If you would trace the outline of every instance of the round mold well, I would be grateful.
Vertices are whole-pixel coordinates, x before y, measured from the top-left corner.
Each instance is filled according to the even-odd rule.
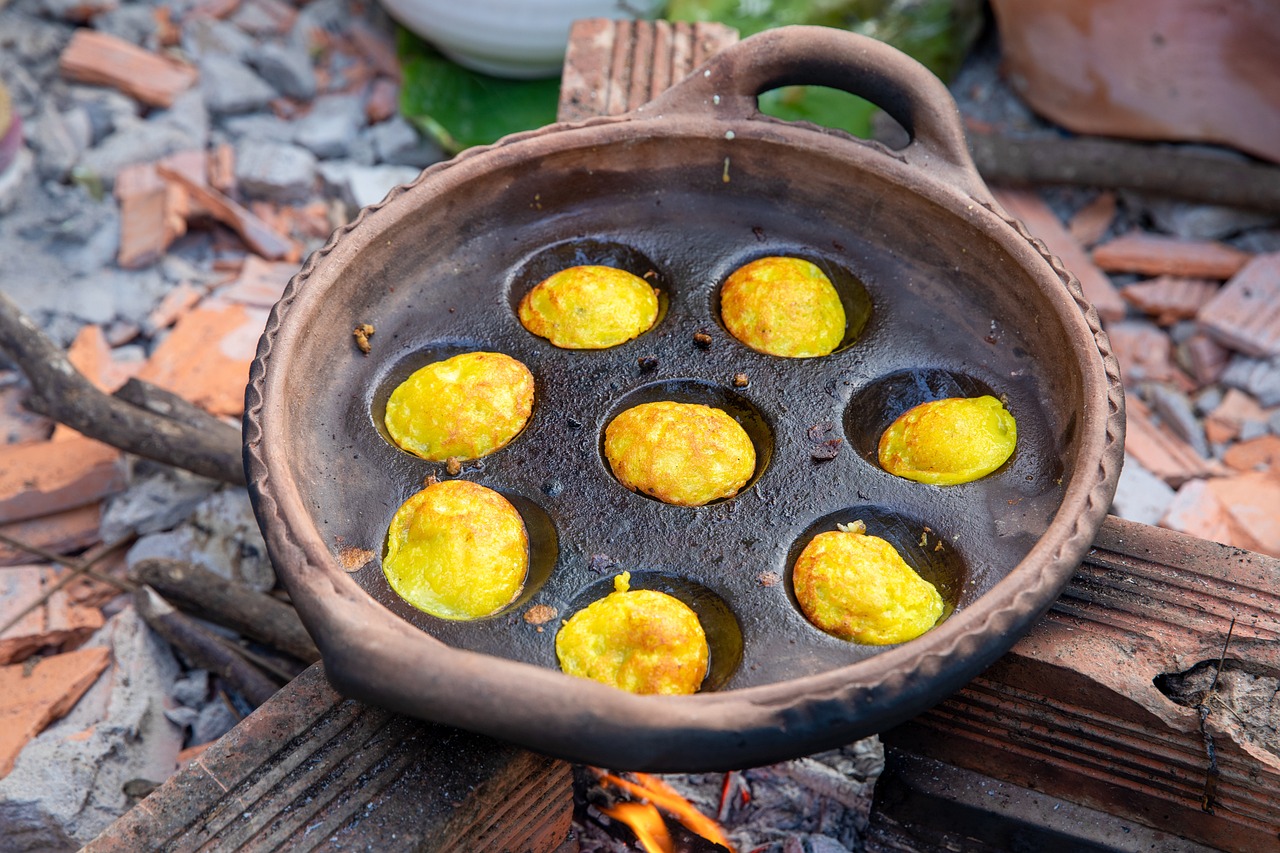
[[[709,293],[709,312],[731,340],[740,346],[759,352],[738,339],[726,326],[721,312],[720,297],[724,284],[733,273],[748,264],[767,257],[795,258],[811,262],[825,274],[835,288],[845,312],[845,330],[840,342],[830,355],[849,349],[861,339],[874,315],[873,300],[862,278],[846,265],[808,247],[796,247],[739,256],[719,266],[715,285]]]
[[[696,614],[706,636],[709,649],[709,661],[708,672],[698,692],[710,692],[720,689],[727,684],[742,663],[744,642],[740,625],[731,608],[722,597],[696,581],[664,573],[639,570],[631,570],[629,586],[630,590],[654,590],[668,594],[686,604]],[[614,579],[620,571],[585,586],[571,601],[566,619],[614,591]]]
[[[969,570],[958,550],[948,544],[947,535],[928,523],[883,506],[868,504],[852,506],[826,515],[816,520],[795,539],[788,551],[784,578],[788,597],[793,607],[804,617],[794,589],[794,565],[804,549],[818,534],[837,530],[839,526],[861,521],[866,525],[866,534],[878,537],[890,543],[909,566],[937,589],[943,600],[944,608],[935,627],[945,621],[957,608],[968,579]],[[805,621],[815,631],[822,632],[805,617]]]
[[[648,403],[664,401],[699,404],[723,410],[741,426],[753,444],[757,456],[753,474],[735,495],[710,502],[704,506],[710,506],[732,500],[752,487],[763,475],[771,462],[775,443],[773,426],[762,411],[740,393],[712,382],[692,379],[672,379],[647,384],[634,389],[619,398],[608,411],[598,430],[598,454],[602,465],[619,487],[641,498],[660,504],[665,502],[642,492],[633,492],[618,482],[605,453],[605,430],[619,414],[633,407]]]
[[[520,329],[540,340],[546,340],[528,331],[519,320],[519,305],[531,290],[549,277],[572,267],[590,265],[610,267],[628,272],[644,280],[657,291],[658,303],[657,315],[651,327],[637,337],[616,346],[625,346],[650,334],[664,321],[670,304],[671,281],[661,268],[639,249],[621,242],[590,238],[581,238],[554,243],[540,248],[517,263],[508,283],[507,300],[511,313]]]
[[[853,394],[843,416],[845,434],[851,444],[864,459],[879,467],[879,442],[884,431],[907,410],[924,403],[954,397],[972,398],[987,395],[1003,400],[1002,395],[985,382],[961,372],[935,368],[923,368],[896,372],[872,381]],[[997,472],[1011,464],[1012,455]],[[1015,447],[1014,456],[1019,452]]]
[[[395,389],[417,371],[427,366],[465,353],[486,352],[501,353],[521,362],[534,376],[534,397],[532,410],[522,429],[501,448],[485,455],[489,457],[516,442],[538,415],[540,381],[527,362],[512,355],[501,347],[491,347],[473,342],[439,341],[416,349],[399,358],[389,360],[371,385],[366,400],[368,415],[373,427],[384,441],[400,455],[445,470],[448,460],[429,460],[403,449],[391,436],[385,422],[387,402]]]
[[[487,486],[501,495],[520,513],[528,539],[528,567],[524,583],[516,597],[510,602],[491,614],[467,620],[450,620],[435,616],[416,607],[396,593],[387,579],[383,568],[388,552],[388,536],[390,524],[399,506],[386,518],[375,582],[377,589],[365,588],[403,617],[413,614],[443,627],[452,624],[479,623],[501,618],[528,603],[547,582],[559,559],[559,544],[557,530],[549,515],[537,501],[522,495]],[[419,490],[414,490],[400,505]]]

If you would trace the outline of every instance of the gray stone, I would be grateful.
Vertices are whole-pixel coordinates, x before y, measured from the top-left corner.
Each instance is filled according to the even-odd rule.
[[[1270,431],[1269,423],[1265,421],[1255,420],[1245,420],[1240,424],[1239,441],[1249,441],[1267,435]]]
[[[128,552],[126,559],[130,568],[146,558],[165,558],[183,560],[203,567],[227,579],[243,583],[254,590],[265,592],[275,585],[275,576],[245,490],[241,488],[216,492],[198,505],[189,520],[170,531],[142,536]]]
[[[269,13],[258,3],[240,3],[230,20],[241,30],[254,36],[263,37],[276,34],[278,30],[278,19]]]
[[[20,149],[12,162],[0,174],[0,214],[6,214],[15,207],[19,198],[24,196],[23,186],[29,176],[34,172],[35,158],[31,151],[25,147]]]
[[[179,704],[192,709],[200,709],[208,700],[210,675],[207,670],[197,669],[187,672],[185,676],[174,683],[171,692],[171,697]]]
[[[1276,223],[1276,216],[1219,206],[1181,202],[1160,198],[1147,198],[1145,202],[1145,207],[1159,229],[1188,240],[1220,240],[1247,230]]]
[[[1204,416],[1215,410],[1221,403],[1225,396],[1221,386],[1211,385],[1199,392],[1194,399],[1195,409],[1198,415]]]
[[[62,311],[85,322],[105,325],[117,318],[132,319],[146,316],[160,300],[167,288],[156,270],[127,271],[106,267],[95,275],[75,278],[61,292],[66,303],[60,307]]]
[[[99,179],[106,190],[111,188],[118,173],[126,166],[147,162],[153,162],[175,152],[194,147],[188,133],[171,125],[146,122],[138,122],[117,129],[96,146],[85,153],[75,170],[75,175]]]
[[[1209,457],[1209,449],[1203,426],[1186,395],[1168,386],[1159,384],[1149,384],[1145,389],[1154,411],[1173,432],[1189,444],[1203,457]]]
[[[393,166],[365,166],[344,161],[333,161],[320,164],[320,172],[331,194],[350,206],[359,208],[380,202],[393,187],[411,182],[420,174],[420,170],[411,167]]]
[[[120,127],[131,125],[139,121],[139,104],[131,98],[115,90],[98,87],[82,86],[72,86],[68,90],[72,103],[86,111],[90,125],[90,146],[96,145]]]
[[[267,42],[256,47],[248,57],[248,61],[268,83],[284,96],[308,102],[316,96],[317,80],[310,56],[304,48],[275,42]]]
[[[247,58],[255,46],[254,40],[231,23],[205,16],[193,16],[184,24],[181,39],[181,45],[186,53],[197,61],[212,56],[229,57],[242,60]]]
[[[296,122],[294,141],[303,146],[322,159],[333,159],[346,157],[357,139],[366,119],[362,99],[356,96],[334,95],[316,99],[312,111]]]
[[[308,48],[318,46],[311,42],[315,32],[329,32],[336,33],[345,31],[349,26],[351,11],[349,0],[315,0],[302,7],[292,28],[291,33],[293,40]]]
[[[206,106],[211,113],[219,115],[247,113],[263,109],[277,96],[276,91],[243,62],[230,56],[210,54],[200,60],[200,86]]]
[[[96,27],[98,17],[108,15],[112,10],[116,9],[118,0],[91,0],[87,2],[83,0],[42,0],[39,4],[43,13],[52,18],[69,22],[83,22],[93,17]]]
[[[421,137],[414,127],[401,116],[396,115],[369,128],[366,133],[373,145],[374,152],[378,162],[391,162],[392,158],[402,152],[420,147]],[[402,162],[398,165],[416,165]]]
[[[163,781],[174,771],[184,732],[164,717],[167,694],[180,669],[168,646],[155,636],[130,606],[117,614],[86,643],[86,647],[109,646],[112,650],[112,668],[92,686],[68,714],[24,747],[9,775],[0,781],[0,849],[13,852],[75,849],[89,841],[132,804],[123,787],[132,780]]]
[[[100,524],[100,534],[104,542],[116,542],[131,534],[144,535],[173,528],[187,518],[199,504],[220,487],[217,482],[173,467],[140,463],[135,466],[133,480],[127,489],[108,500]]]
[[[156,112],[151,120],[156,123],[172,127],[185,133],[189,141],[189,148],[203,151],[207,147],[210,133],[210,116],[200,90],[195,87],[179,95],[168,109]]]
[[[200,717],[200,712],[193,708],[183,706],[176,708],[166,709],[164,713],[165,717],[171,722],[183,728],[189,728],[194,726]]]
[[[230,731],[238,723],[238,717],[219,696],[208,703],[199,711],[196,721],[192,726],[191,745],[195,746],[215,740]]]
[[[47,21],[37,17],[29,6],[27,12],[17,10],[0,21],[0,61],[7,58],[15,60],[14,67],[4,66],[4,79],[13,95],[16,75],[12,73],[15,67],[37,68],[42,65],[55,62],[67,39],[67,28],[59,22]]]
[[[93,24],[95,29],[115,36],[150,50],[155,50],[159,47],[157,35],[158,24],[150,4],[131,2],[94,17]]]
[[[92,132],[88,113],[81,107],[74,107],[66,113],[60,113],[50,105],[34,121],[34,131],[29,137],[38,154],[38,169],[42,178],[60,181],[67,176],[91,144]]]
[[[1231,360],[1221,375],[1220,380],[1224,385],[1237,388],[1253,396],[1264,407],[1269,408],[1280,404],[1280,355],[1269,359],[1258,359],[1237,354]]]
[[[220,124],[234,140],[264,141],[282,143],[292,143],[295,130],[293,123],[281,119],[270,113],[256,113],[247,115],[228,117]]]
[[[96,214],[96,222],[81,215],[67,221],[66,225],[83,230],[78,234],[68,229],[68,235],[79,239],[79,246],[65,255],[70,270],[82,276],[112,275],[119,276],[119,271],[103,269],[111,266],[119,250],[119,212],[113,203],[104,200],[103,204],[97,206],[91,213]],[[84,287],[94,288],[93,282],[85,282]],[[111,294],[113,304],[117,297],[125,294]],[[70,306],[72,314],[75,306]]]
[[[1163,517],[1174,498],[1176,492],[1161,479],[1145,469],[1131,457],[1126,455],[1111,508],[1112,514],[1137,522],[1154,525]]]
[[[1272,229],[1257,229],[1246,232],[1231,240],[1230,244],[1241,250],[1255,254],[1266,254],[1280,252],[1280,229],[1270,228]]]
[[[1168,330],[1168,334],[1171,340],[1175,345],[1182,344],[1201,331],[1199,324],[1194,320],[1180,320],[1172,324]]]
[[[235,146],[235,173],[240,188],[246,196],[278,202],[296,202],[308,199],[314,191],[317,165],[315,157],[307,150],[294,145],[250,140],[244,140]]]

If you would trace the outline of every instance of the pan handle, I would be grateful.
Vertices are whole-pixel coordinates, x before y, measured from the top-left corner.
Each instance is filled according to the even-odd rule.
[[[995,204],[970,156],[958,107],[944,84],[927,68],[901,51],[869,37],[829,27],[796,25],[763,31],[727,48],[640,110],[649,114],[713,115],[724,121],[759,119],[758,95],[788,85],[817,85],[838,89],[867,99],[898,121],[911,137],[911,142],[897,153],[910,165],[941,176],[978,201]]]

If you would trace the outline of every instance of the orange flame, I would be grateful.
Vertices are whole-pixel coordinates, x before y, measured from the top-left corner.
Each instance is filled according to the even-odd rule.
[[[604,814],[627,825],[635,834],[646,853],[673,853],[674,847],[670,834],[657,808],[650,804],[631,801],[619,803],[613,807],[604,807],[600,809]]]
[[[614,785],[639,799],[645,800],[675,818],[686,828],[705,839],[721,846],[733,853],[733,847],[717,823],[700,812],[687,800],[662,780],[649,774],[639,773],[632,774],[638,782],[632,782],[617,775],[601,772],[599,778],[602,785]],[[627,825],[636,828],[624,820]]]

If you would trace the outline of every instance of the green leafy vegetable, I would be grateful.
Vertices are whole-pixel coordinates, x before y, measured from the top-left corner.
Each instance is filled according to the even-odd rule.
[[[407,30],[399,31],[399,48],[403,80],[400,105],[404,116],[433,138],[450,154],[471,146],[489,144],[508,134],[539,127],[555,122],[559,93],[559,79],[517,80],[497,78],[466,69],[449,60]]]

